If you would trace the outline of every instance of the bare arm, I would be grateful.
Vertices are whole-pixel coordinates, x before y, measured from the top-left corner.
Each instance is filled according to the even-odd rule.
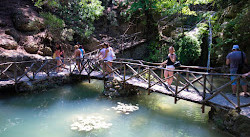
[[[249,72],[242,75],[244,78],[250,75],[250,70]]]
[[[226,59],[226,65],[229,65],[230,64],[230,60],[228,59]]]
[[[159,65],[161,66],[167,63],[168,60],[166,60]]]
[[[105,55],[104,58],[106,58],[109,51],[108,47],[105,51]]]

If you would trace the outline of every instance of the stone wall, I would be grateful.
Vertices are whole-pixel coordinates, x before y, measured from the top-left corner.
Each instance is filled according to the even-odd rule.
[[[209,113],[209,119],[214,123],[218,126],[217,127],[230,133],[238,137],[249,137],[250,135],[250,120],[248,117],[241,115],[235,110],[228,110],[221,108],[213,106],[212,105],[211,110]]]

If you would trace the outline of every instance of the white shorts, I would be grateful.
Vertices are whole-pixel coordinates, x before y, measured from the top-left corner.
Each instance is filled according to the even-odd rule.
[[[167,67],[166,65],[166,69],[173,70],[176,68],[172,65],[168,65]]]

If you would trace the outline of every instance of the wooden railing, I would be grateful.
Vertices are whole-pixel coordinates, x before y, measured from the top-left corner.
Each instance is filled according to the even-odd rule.
[[[225,93],[225,89],[231,85],[235,81],[237,81],[239,85],[240,79],[245,80],[239,75],[226,74],[210,72],[214,68],[208,68],[193,66],[180,66],[181,69],[169,70],[165,68],[159,67],[159,63],[155,63],[147,62],[140,60],[122,59],[118,59],[112,62],[113,66],[110,66],[104,61],[99,60],[89,56],[93,54],[88,54],[82,59],[78,59],[82,67],[81,66],[79,70],[76,63],[76,59],[66,58],[63,64],[57,65],[56,59],[49,59],[28,61],[16,62],[9,62],[0,64],[0,73],[1,81],[13,81],[15,85],[20,82],[25,78],[32,81],[38,78],[42,75],[46,77],[53,76],[57,68],[63,69],[64,74],[71,74],[73,73],[81,75],[84,72],[90,80],[90,76],[92,72],[96,71],[104,73],[103,80],[107,79],[108,75],[112,73],[118,79],[125,89],[127,83],[132,79],[136,79],[145,84],[149,94],[153,91],[155,87],[160,86],[165,88],[167,92],[160,92],[162,93],[171,96],[175,97],[175,104],[178,100],[183,99],[202,104],[202,111],[204,112],[205,105],[213,103],[213,98],[220,96],[229,103],[232,107],[225,105],[221,104],[221,106],[236,109],[240,111],[243,108],[250,106],[250,102],[243,104],[241,102],[239,86],[237,87],[236,97],[233,99],[228,97]],[[213,81],[212,77],[217,77],[228,78],[227,82],[219,86]],[[188,98],[182,95],[183,92],[189,92],[196,95],[200,99],[196,99]],[[175,75],[165,78],[162,76],[163,71],[173,71]],[[174,82],[172,86],[166,85],[165,81],[173,77]],[[112,71],[107,71],[106,69],[102,69],[104,64],[108,66]],[[236,76],[236,79],[232,81],[228,80],[230,76]],[[204,72],[197,72],[193,69],[200,69],[207,70]],[[238,100],[235,103],[234,99]],[[191,88],[192,90],[187,89]]]
[[[239,85],[240,80],[247,81],[240,76],[242,75],[234,74],[228,74],[205,72],[201,72],[191,71],[188,69],[201,69],[208,70],[204,67],[193,66],[189,67],[190,66],[181,66],[181,68],[186,68],[183,70],[176,69],[174,70],[169,70],[155,65],[159,65],[159,63],[151,63],[139,60],[121,59],[117,59],[117,61],[112,61],[113,66],[108,66],[113,70],[108,74],[113,73],[122,80],[124,87],[128,81],[134,78],[138,79],[143,82],[147,84],[146,90],[148,90],[148,94],[150,94],[153,87],[157,85],[161,85],[171,92],[165,93],[166,94],[175,97],[175,104],[180,99],[184,99],[190,101],[202,104],[202,111],[204,112],[205,105],[209,102],[209,103],[213,103],[212,99],[213,99],[219,95],[224,99],[231,104],[232,107],[229,107],[229,105],[222,105],[223,107],[237,109],[239,112],[242,108],[250,106],[250,103],[241,104]],[[195,100],[189,99],[179,95],[184,91],[188,91],[188,87],[192,88],[192,92],[196,93],[199,97],[203,98],[200,100]],[[231,89],[231,84],[237,80],[238,85],[236,93],[236,96],[233,100],[227,96],[232,94],[227,93],[227,95],[224,93],[226,88]],[[229,81],[222,84],[223,85],[216,86],[212,79],[216,77],[228,78]],[[170,77],[165,78],[161,77],[162,71],[173,71],[174,75]],[[174,82],[173,86],[170,86],[165,83],[166,79],[174,78]],[[229,80],[229,76],[236,76],[236,78],[232,81]],[[208,68],[209,71],[213,71],[215,68]],[[237,99],[236,104],[234,99]]]

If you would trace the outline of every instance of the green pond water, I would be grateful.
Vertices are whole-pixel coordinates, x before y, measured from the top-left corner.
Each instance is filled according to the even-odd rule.
[[[211,123],[208,122],[208,115],[209,107],[206,107],[206,113],[201,113],[200,105],[184,101],[180,101],[176,104],[173,103],[174,99],[171,97],[155,93],[148,96],[145,91],[141,91],[141,94],[133,97],[128,98],[110,99],[99,96],[103,89],[103,81],[92,80],[91,83],[85,82],[72,86],[64,86],[56,89],[52,89],[46,92],[9,98],[0,100],[0,137],[228,137],[229,135],[218,129]],[[107,129],[102,129],[85,132],[73,131],[70,126],[78,116],[86,117],[91,115],[103,117],[105,122],[112,123],[111,127]],[[134,105],[138,103],[139,109],[127,115],[126,114],[116,113],[116,111],[111,108],[117,106],[117,102],[130,103]]]

